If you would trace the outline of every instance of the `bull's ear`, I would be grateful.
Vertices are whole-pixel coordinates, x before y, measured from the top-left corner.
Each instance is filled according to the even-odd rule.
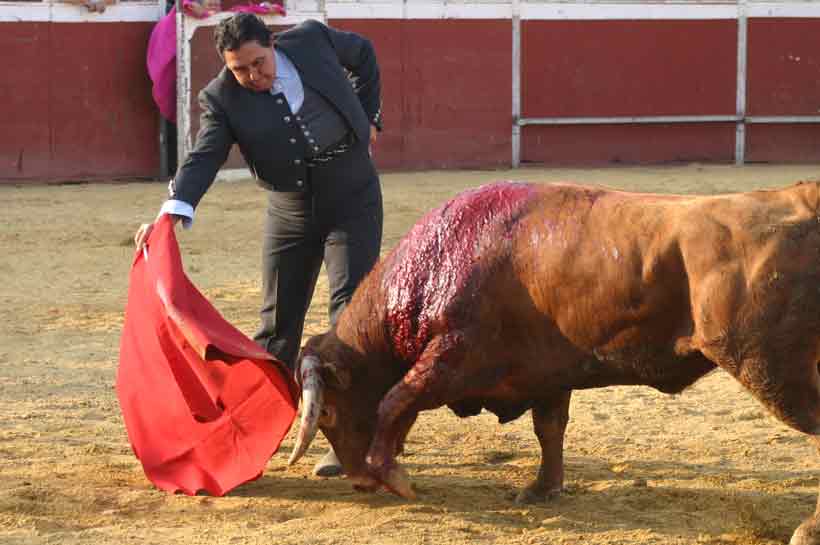
[[[350,369],[346,366],[337,362],[322,362],[322,376],[328,386],[340,390],[347,390],[351,385],[352,379]]]

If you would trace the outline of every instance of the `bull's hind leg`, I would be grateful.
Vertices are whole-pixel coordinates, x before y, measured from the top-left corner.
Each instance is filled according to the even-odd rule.
[[[558,395],[549,401],[540,403],[532,408],[532,415],[534,430],[542,450],[540,467],[536,479],[519,493],[516,499],[516,503],[532,503],[556,496],[560,493],[563,487],[564,470],[563,457],[564,435],[568,420],[571,391]]]

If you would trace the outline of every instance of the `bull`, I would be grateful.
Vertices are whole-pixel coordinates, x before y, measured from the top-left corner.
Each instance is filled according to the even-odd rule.
[[[466,191],[423,217],[362,282],[333,330],[310,338],[299,357],[296,373],[302,389],[302,418],[290,464],[300,459],[320,427],[334,448],[355,488],[371,491],[383,487],[405,498],[415,498],[409,478],[396,459],[419,412],[446,406],[462,417],[489,410],[505,423],[531,410],[534,431],[542,450],[538,474],[517,496],[518,502],[535,502],[559,493],[563,485],[563,444],[572,390],[617,385],[644,385],[675,395],[717,367],[732,375],[779,420],[816,440],[820,430],[820,196],[817,183],[802,183],[784,189],[711,196],[637,194],[574,184],[541,185],[507,182]],[[820,544],[820,509],[793,533],[793,545]]]

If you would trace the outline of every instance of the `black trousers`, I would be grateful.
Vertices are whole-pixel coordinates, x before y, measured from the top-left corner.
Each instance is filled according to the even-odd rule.
[[[264,233],[262,263],[262,294],[261,325],[253,340],[293,369],[299,351],[305,316],[310,305],[321,266],[324,261],[329,283],[328,316],[333,326],[361,280],[378,260],[382,235],[383,213],[381,187],[366,146],[357,144],[347,153],[326,164],[310,168],[305,193],[270,192]]]

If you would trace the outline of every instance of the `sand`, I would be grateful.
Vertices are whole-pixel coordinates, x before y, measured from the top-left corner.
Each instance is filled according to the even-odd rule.
[[[515,505],[514,495],[537,471],[539,450],[528,415],[501,427],[491,413],[461,420],[444,408],[422,414],[409,436],[403,461],[420,495],[416,502],[384,494],[355,493],[346,480],[311,477],[311,467],[328,446],[319,438],[299,465],[286,467],[293,434],[270,461],[262,477],[222,497],[170,495],[151,486],[131,452],[114,389],[133,235],[139,223],[152,218],[165,195],[164,183],[119,183],[115,184],[0,186],[0,307],[4,314],[0,327],[0,544],[383,544],[782,544],[815,506],[819,458],[807,439],[774,419],[727,374],[716,371],[679,396],[668,396],[644,387],[616,387],[574,393],[566,444],[566,493],[557,500],[532,506]],[[383,252],[389,250],[423,213],[463,189],[498,180],[573,180],[639,191],[689,193],[717,193],[783,185],[820,176],[820,166],[720,166],[686,165],[632,168],[398,173],[383,175],[386,220]],[[265,196],[251,181],[218,182],[201,203],[193,229],[179,234],[186,271],[226,318],[250,336],[257,325],[260,238]],[[306,336],[326,329],[326,281],[322,277],[306,326]]]

